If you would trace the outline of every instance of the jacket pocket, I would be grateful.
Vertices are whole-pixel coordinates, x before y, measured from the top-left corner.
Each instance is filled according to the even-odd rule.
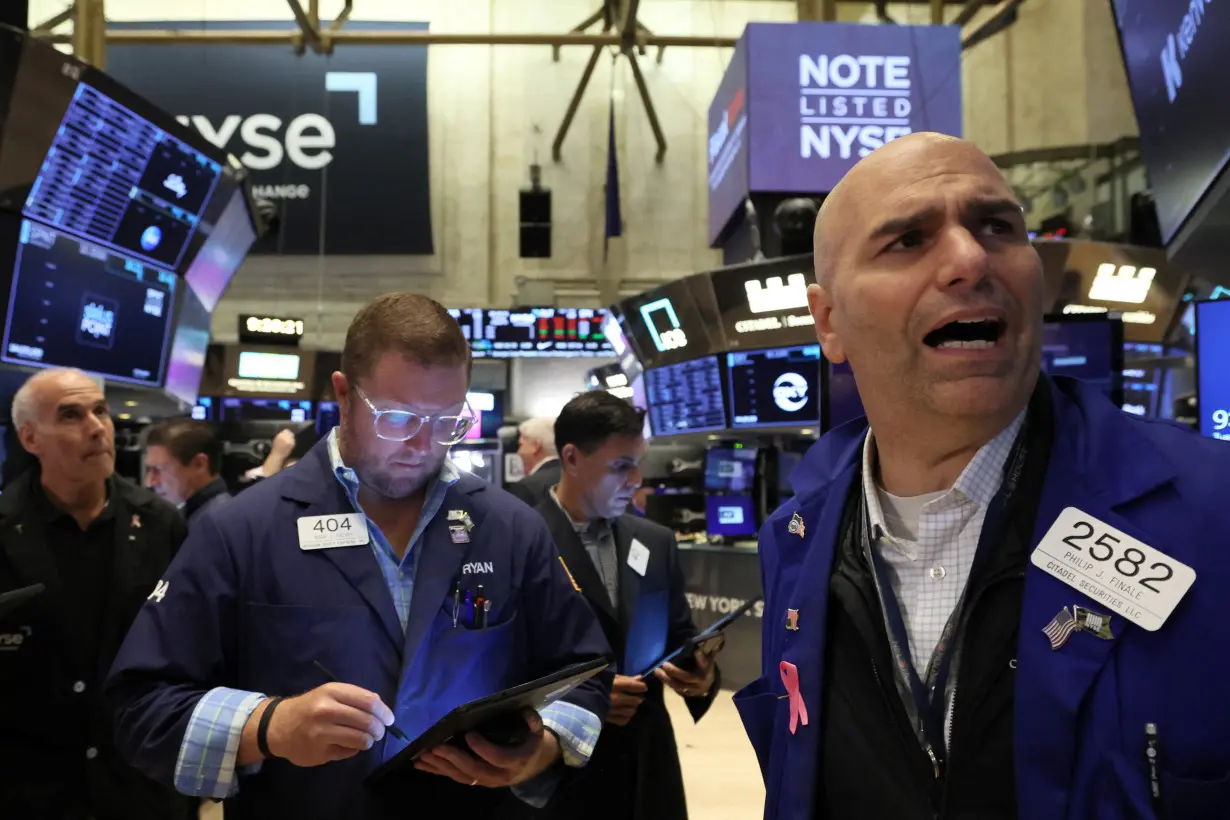
[[[1230,815],[1230,772],[1216,779],[1195,779],[1179,777],[1163,770],[1161,774],[1161,796],[1168,818],[1186,820],[1222,820]]]
[[[734,695],[734,701],[759,762],[763,778],[767,780],[770,764],[770,753],[772,748],[775,726],[783,701],[764,678],[759,678]]]

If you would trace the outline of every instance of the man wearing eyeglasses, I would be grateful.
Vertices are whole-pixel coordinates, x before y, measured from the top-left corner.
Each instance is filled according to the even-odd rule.
[[[341,423],[295,467],[256,485],[219,510],[205,512],[172,567],[141,610],[113,668],[108,693],[115,707],[118,746],[137,768],[187,794],[226,800],[226,819],[292,817],[298,820],[403,817],[407,809],[464,811],[468,819],[500,816],[510,801],[542,806],[568,772],[587,763],[609,705],[610,675],[595,677],[539,713],[526,713],[531,739],[510,749],[468,734],[468,750],[445,744],[424,754],[391,792],[364,787],[365,777],[408,745],[415,738],[457,706],[610,652],[594,614],[571,581],[540,518],[517,499],[450,464],[448,448],[462,439],[475,420],[466,406],[470,367],[469,347],[454,319],[437,302],[411,294],[389,294],[360,310],[347,333],[340,372],[332,374]]]

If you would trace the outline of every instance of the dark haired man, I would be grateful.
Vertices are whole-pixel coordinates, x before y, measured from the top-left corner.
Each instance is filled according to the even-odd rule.
[[[607,722],[588,770],[536,817],[599,820],[684,820],[687,812],[674,733],[664,701],[664,684],[683,696],[695,720],[706,714],[720,683],[714,659],[699,652],[681,668],[669,663],[646,683],[638,676],[669,651],[678,648],[696,633],[687,602],[674,534],[668,528],[625,513],[641,482],[639,463],[647,448],[643,435],[644,411],[602,390],[578,395],[566,405],[554,423],[555,443],[562,467],[560,481],[536,509],[546,520],[560,553],[577,585],[595,610],[619,663]]]
[[[179,507],[190,525],[198,514],[224,503],[230,498],[225,482],[220,477],[222,445],[213,426],[208,422],[191,419],[174,419],[151,428],[146,439],[145,465],[147,486],[157,494]]]
[[[340,371],[332,375],[341,423],[298,463],[237,496],[221,515],[206,516],[189,538],[181,558],[139,615],[114,666],[109,688],[117,710],[118,744],[140,770],[189,794],[227,800],[226,818],[295,817],[299,820],[404,817],[408,804],[429,815],[449,810],[468,819],[503,816],[504,804],[545,803],[566,770],[587,762],[608,708],[610,674],[593,678],[539,714],[527,714],[530,739],[514,747],[498,747],[477,734],[465,736],[473,755],[448,745],[428,751],[389,789],[365,789],[364,778],[407,746],[385,730],[395,726],[414,739],[457,706],[583,661],[602,658],[609,650],[592,612],[570,582],[541,519],[510,495],[452,467],[446,456],[473,423],[466,406],[470,366],[469,347],[456,322],[439,303],[413,294],[388,294],[359,311],[347,332]],[[457,606],[480,595],[490,609]]]

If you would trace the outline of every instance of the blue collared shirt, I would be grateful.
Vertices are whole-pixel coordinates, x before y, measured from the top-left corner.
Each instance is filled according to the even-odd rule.
[[[189,720],[175,770],[175,788],[183,794],[222,799],[238,793],[237,762],[240,739],[247,720],[267,695],[219,686],[206,693],[197,704]],[[457,467],[446,459],[436,479],[430,484],[421,515],[404,556],[400,559],[376,524],[368,519],[370,546],[392,596],[403,631],[408,624],[414,583],[414,569],[422,533],[441,509],[448,489],[461,477]],[[544,725],[558,736],[565,765],[583,767],[592,755],[602,726],[598,716],[580,707],[560,701],[545,708],[541,714]],[[333,473],[345,490],[355,512],[364,514],[358,502],[360,484],[357,474],[342,461],[335,429],[330,432],[327,445]],[[535,806],[543,806],[554,790],[558,774],[551,771],[512,789],[523,801]],[[259,771],[259,763],[244,769],[244,775]]]

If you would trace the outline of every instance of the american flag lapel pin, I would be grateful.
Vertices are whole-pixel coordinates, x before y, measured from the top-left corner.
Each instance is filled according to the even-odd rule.
[[[1081,627],[1066,605],[1042,630],[1047,637],[1053,650],[1058,650],[1064,645],[1072,634]]]
[[[140,515],[134,514],[131,521],[131,527],[135,529],[141,528],[141,524]]]

